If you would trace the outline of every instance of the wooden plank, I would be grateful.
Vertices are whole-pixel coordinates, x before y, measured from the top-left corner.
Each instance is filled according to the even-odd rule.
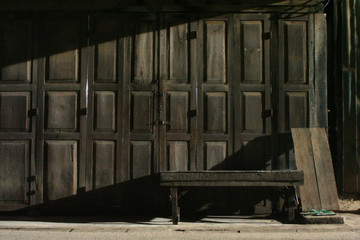
[[[307,211],[313,209],[321,209],[321,204],[319,190],[317,186],[316,174],[314,165],[313,160],[313,152],[310,139],[311,138],[310,133],[308,129],[293,128],[291,129],[295,152],[295,157],[298,170],[304,170],[304,185],[300,187],[300,191],[302,206],[303,211]]]
[[[304,175],[303,171],[297,170],[282,170],[280,171],[201,171],[195,172],[191,171],[185,172],[162,172],[160,175],[160,181],[163,182],[226,182],[234,182],[238,181],[249,182],[267,182],[265,181],[274,182],[297,182],[302,183]]]
[[[315,167],[320,198],[322,209],[331,210],[339,210],[339,206],[337,190],[333,168],[331,154],[329,146],[327,139],[327,135],[324,128],[310,128],[311,138],[313,149]]]

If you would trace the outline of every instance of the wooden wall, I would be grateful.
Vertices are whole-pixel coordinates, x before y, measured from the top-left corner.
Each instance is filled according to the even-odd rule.
[[[171,13],[125,14],[37,14],[30,16],[3,16],[0,22],[1,77],[0,84],[0,181],[2,185],[0,203],[23,206],[57,200],[114,185],[142,179],[160,171],[179,170],[246,169],[282,169],[291,167],[287,152],[281,148],[282,135],[287,135],[291,127],[327,126],[326,85],[326,20],[324,14],[311,14],[299,17],[285,18],[275,14],[175,14]]]
[[[360,117],[359,104],[360,93],[359,84],[359,44],[358,40],[360,31],[359,30],[360,19],[359,14],[360,6],[358,1],[348,0],[343,1],[334,1],[332,15],[332,41],[331,54],[333,57],[330,62],[333,67],[331,73],[331,81],[333,81],[332,94],[334,101],[333,108],[334,112],[333,117],[337,119],[334,128],[336,125],[337,149],[337,159],[336,163],[337,169],[337,179],[340,191],[347,193],[360,193],[360,160],[359,153],[360,145],[359,138],[360,134],[359,115]]]

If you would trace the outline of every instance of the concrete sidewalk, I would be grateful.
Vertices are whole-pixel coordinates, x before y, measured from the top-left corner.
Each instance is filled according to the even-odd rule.
[[[13,217],[0,217],[0,239],[32,239],[36,240],[49,239],[84,239],[88,240],[93,239],[360,239],[360,214],[339,214],[345,218],[345,224],[332,224],[316,225],[294,224],[285,224],[273,219],[254,219],[242,217],[224,216],[211,216],[203,218],[195,222],[180,222],[179,225],[172,225],[170,218],[155,218],[149,219],[143,218],[123,219],[107,217],[103,218],[89,217],[49,217],[45,218]]]

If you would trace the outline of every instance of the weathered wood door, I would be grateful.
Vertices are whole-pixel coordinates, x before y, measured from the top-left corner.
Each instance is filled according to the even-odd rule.
[[[39,116],[37,136],[37,167],[38,185],[37,198],[38,202],[50,200],[59,199],[76,194],[79,186],[84,185],[84,165],[86,140],[84,134],[86,123],[85,115],[86,99],[86,52],[81,49],[87,45],[86,36],[87,18],[62,15],[41,19],[42,23],[38,25],[38,74],[38,98]]]
[[[269,15],[228,15],[216,17],[195,16],[169,15],[162,15],[160,35],[160,117],[159,121],[160,141],[160,170],[203,170],[226,169],[262,169],[271,167],[271,137],[272,131],[271,120],[270,71],[269,67],[270,53],[270,37],[266,37],[270,32],[270,26]]]
[[[135,14],[127,18],[132,24],[127,26],[122,42],[124,63],[122,67],[123,87],[123,109],[124,125],[122,165],[123,166],[122,179],[127,180],[148,176],[157,171],[158,167],[157,156],[158,135],[156,122],[158,118],[158,103],[156,95],[158,91],[158,43],[158,19],[156,14],[141,14],[137,15]]]
[[[0,96],[0,208],[4,205],[10,209],[25,205],[30,203],[30,196],[33,196],[31,191],[35,190],[35,179],[29,176],[35,176],[35,150],[36,115],[37,101],[37,80],[33,71],[34,67],[33,54],[33,24],[31,20],[21,19],[5,19],[0,19],[0,89],[1,87]]]

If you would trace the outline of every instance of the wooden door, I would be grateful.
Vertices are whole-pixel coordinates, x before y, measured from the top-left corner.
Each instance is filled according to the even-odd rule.
[[[33,24],[32,20],[26,19],[8,19],[4,18],[0,20],[0,209],[6,209],[7,210],[27,205],[34,201],[33,194],[36,188],[34,174],[35,176],[35,156],[34,152],[35,144],[36,120],[37,90],[36,86],[37,82],[35,69],[37,69],[33,60]]]
[[[196,61],[192,61],[192,66],[197,69],[195,77],[197,89],[197,124],[196,135],[197,143],[196,168],[199,170],[211,170],[228,169],[230,166],[230,158],[233,152],[233,96],[231,91],[233,86],[233,77],[230,72],[231,66],[236,63],[231,61],[230,56],[231,52],[235,50],[231,40],[234,29],[234,19],[229,15],[212,18],[205,18],[198,21],[196,32],[197,30],[197,52]]]
[[[257,15],[245,14],[236,14],[234,17],[233,49],[231,51],[232,55],[231,62],[231,75],[233,79],[234,121],[234,159],[233,166],[238,169],[243,169],[248,170],[271,169],[272,155],[272,136],[273,132],[272,125],[272,103],[272,87],[270,68],[270,44],[271,38],[270,19],[270,15],[266,14]]]
[[[40,118],[38,122],[37,163],[39,188],[37,200],[42,203],[44,193],[44,201],[59,199],[76,194],[79,188],[83,188],[85,184],[84,163],[85,155],[86,97],[86,47],[87,43],[86,38],[87,18],[61,15],[40,19],[42,24],[38,23],[39,45],[38,44],[39,64],[38,78],[39,84],[38,102]]]
[[[314,97],[314,81],[318,82],[319,86],[323,85],[326,78],[314,80],[314,40],[313,15],[303,17],[286,19],[280,19],[278,22],[278,41],[279,45],[278,54],[279,58],[278,69],[278,77],[274,90],[276,108],[278,109],[277,114],[277,137],[276,142],[279,143],[277,156],[279,156],[277,163],[277,168],[282,169],[291,167],[293,169],[294,157],[292,151],[289,152],[291,139],[289,139],[288,134],[291,128],[300,128],[312,126],[316,126],[314,118],[318,115],[322,115],[322,113],[316,113],[317,109],[321,109],[318,104],[321,104],[314,98],[321,98],[321,96]]]
[[[122,106],[123,118],[123,131],[121,169],[121,181],[148,176],[158,170],[157,151],[158,138],[156,121],[158,118],[158,103],[156,95],[158,91],[158,30],[157,15],[153,14],[148,15],[144,14],[135,14],[127,17],[122,40],[121,39],[122,59],[122,65],[120,69],[120,76],[122,77],[123,89],[123,102]]]
[[[160,134],[160,171],[184,171],[192,169],[195,170],[196,138],[196,78],[194,78],[194,61],[196,54],[196,36],[191,37],[191,33],[196,34],[197,22],[191,23],[189,16],[180,14],[169,14],[161,16],[160,45],[160,86],[158,95],[159,101],[159,120],[158,122]]]
[[[125,170],[122,164],[121,158],[122,136],[122,125],[123,97],[122,99],[123,76],[120,71],[123,66],[122,55],[124,50],[122,36],[124,26],[121,15],[90,15],[90,27],[88,61],[88,112],[87,145],[86,190],[112,185],[123,178],[122,171]]]
[[[270,54],[270,27],[269,15],[227,15],[216,17],[199,16],[197,20],[185,15],[163,15],[160,36],[160,114],[160,136],[161,170],[205,170],[228,169],[269,169],[271,164],[271,136],[272,132],[271,115]]]

